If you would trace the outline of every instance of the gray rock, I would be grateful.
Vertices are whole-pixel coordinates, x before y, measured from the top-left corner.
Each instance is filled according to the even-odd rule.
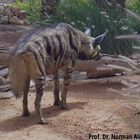
[[[11,10],[11,6],[10,8],[9,6],[4,9],[4,14],[8,16],[9,18],[13,16],[14,16],[14,14]]]
[[[0,88],[0,92],[6,92],[10,90],[11,90],[10,84],[5,84],[7,85],[1,85]]]
[[[18,15],[19,18],[22,19],[26,19],[27,15],[26,11],[20,11]]]
[[[8,99],[12,97],[13,97],[13,96],[12,92],[0,92],[0,99]]]
[[[8,16],[2,16],[1,19],[1,23],[6,24],[8,23]]]
[[[8,68],[0,70],[0,76],[7,78],[8,74]]]
[[[11,7],[10,8],[11,12],[15,15],[13,16],[17,16],[17,18],[20,13],[20,9],[19,8]]]
[[[0,70],[7,68],[7,65],[0,65]]]
[[[20,19],[16,16],[11,17],[9,20],[10,25],[11,24],[24,25],[24,21]]]
[[[0,85],[8,84],[9,82],[7,79],[1,76],[0,77]]]
[[[0,4],[0,15],[3,15],[5,7],[3,7],[5,6]]]

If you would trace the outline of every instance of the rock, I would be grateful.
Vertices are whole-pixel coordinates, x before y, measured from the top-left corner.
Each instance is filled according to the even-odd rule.
[[[20,11],[20,13],[18,15],[19,18],[22,19],[26,19],[27,15],[26,11]]]
[[[12,92],[0,92],[0,99],[8,99],[12,97],[13,97],[13,96]]]
[[[14,16],[9,19],[9,23],[12,24],[23,25],[24,23],[24,21],[20,19],[16,16]]]
[[[28,25],[30,24],[27,19],[26,20],[27,15],[26,11],[22,11],[18,8],[8,6],[6,7],[5,5],[1,5],[0,3],[0,23],[2,23],[7,24],[7,23],[19,25]]]
[[[3,14],[5,8],[4,4],[1,4],[0,2],[0,15],[4,15]]]
[[[0,70],[0,76],[5,77],[3,78],[7,78],[8,74],[8,68]]]
[[[8,24],[8,16],[2,16],[1,19],[1,23],[6,24]]]
[[[7,84],[10,82],[5,78],[1,76],[0,77],[0,85]]]
[[[11,10],[11,6],[10,8],[9,6],[5,8],[4,13],[6,15],[10,18],[10,17],[14,16],[13,12]]]
[[[20,13],[20,9],[19,8],[11,7],[10,8],[10,9],[13,14],[13,15],[18,17],[18,16]]]
[[[0,70],[7,68],[7,66],[5,65],[0,65]]]
[[[10,84],[5,84],[7,85],[0,85],[0,92],[6,92],[10,90],[11,90]]]
[[[23,20],[24,24],[25,25],[29,25],[31,23],[26,19]]]

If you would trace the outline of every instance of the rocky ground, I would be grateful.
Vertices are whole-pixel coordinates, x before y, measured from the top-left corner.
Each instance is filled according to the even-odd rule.
[[[32,116],[25,118],[21,116],[22,110],[22,99],[15,99],[14,97],[3,100],[0,100],[0,140],[56,140],[85,140],[89,139],[89,134],[109,134],[109,136],[112,134],[139,134],[140,130],[140,115],[135,114],[140,111],[140,93],[139,95],[140,87],[140,76],[120,76],[118,77],[111,77],[98,79],[86,80],[81,80],[72,82],[69,88],[68,99],[69,110],[62,110],[58,107],[54,107],[52,104],[53,102],[52,83],[53,82],[49,81],[42,99],[42,109],[44,116],[48,118],[50,124],[44,125],[38,125],[36,122],[36,114],[34,110],[35,91],[30,91],[29,98],[29,108]],[[18,38],[33,27],[26,26],[11,26],[0,25],[0,47],[8,48],[11,47],[15,47]],[[102,135],[100,135],[100,139],[103,140]],[[10,90],[7,94],[12,94]],[[1,91],[0,95],[3,94]]]

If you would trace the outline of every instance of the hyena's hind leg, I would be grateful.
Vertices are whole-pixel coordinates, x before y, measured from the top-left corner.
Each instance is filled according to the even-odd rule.
[[[35,80],[36,92],[35,105],[35,109],[38,117],[39,119],[39,123],[41,124],[45,124],[49,122],[45,119],[43,117],[41,109],[41,101],[43,93],[43,92],[45,85],[45,77],[41,75],[39,75]]]
[[[60,106],[61,104],[59,96],[59,81],[58,70],[54,75],[54,91],[53,89],[54,97],[54,106]]]
[[[28,107],[28,95],[30,84],[30,79],[29,77],[26,81],[25,86],[23,93],[23,112],[22,116],[30,116],[30,113]]]
[[[69,108],[66,103],[67,92],[69,84],[70,84],[71,74],[73,71],[72,69],[66,69],[64,74],[63,87],[61,95],[61,108],[64,109],[68,109]]]

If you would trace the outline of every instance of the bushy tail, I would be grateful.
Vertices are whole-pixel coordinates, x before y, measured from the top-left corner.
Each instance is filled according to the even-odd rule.
[[[27,79],[28,74],[27,71],[26,64],[22,56],[22,55],[19,54],[19,55],[12,57],[12,58],[9,68],[9,74],[11,86],[13,92],[16,98],[21,97],[24,89],[25,88],[25,84]]]

